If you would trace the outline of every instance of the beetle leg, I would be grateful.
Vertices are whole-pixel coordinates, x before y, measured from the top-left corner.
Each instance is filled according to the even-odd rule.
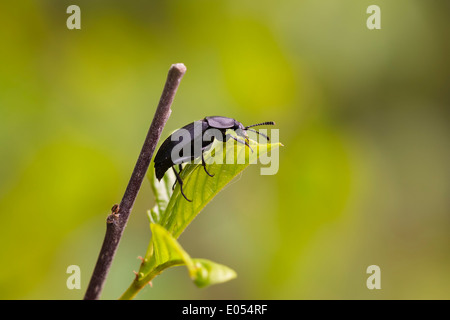
[[[175,180],[172,187],[172,191],[174,191],[176,184],[178,179],[175,179]],[[174,167],[172,167],[173,170],[176,174],[176,171]]]
[[[183,182],[180,176],[178,175],[180,174],[176,171],[175,167],[172,166],[172,168],[176,176],[176,180],[177,180],[180,186],[180,189],[181,193],[186,200],[190,202],[192,202],[192,200],[189,200],[186,196],[183,191]]]
[[[202,151],[201,157],[202,161],[202,165],[205,171],[210,177],[214,177],[214,174],[210,174],[207,170],[206,167],[206,163],[205,161],[203,152]]]
[[[182,168],[183,170],[182,164],[179,164],[178,166],[179,170],[179,174],[181,174]],[[172,189],[173,191],[175,187],[177,182],[177,179],[176,179],[172,187]]]
[[[242,140],[235,137],[229,134],[227,134],[227,141],[230,137],[231,138],[238,142],[242,144],[244,144],[248,147],[249,147],[252,152],[253,152],[253,150],[250,146],[246,140]]]

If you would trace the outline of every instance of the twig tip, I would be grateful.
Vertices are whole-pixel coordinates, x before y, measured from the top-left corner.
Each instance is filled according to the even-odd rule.
[[[185,73],[187,69],[185,65],[182,63],[175,63],[177,64],[172,64],[171,68],[169,69],[177,69],[180,73],[184,74]]]

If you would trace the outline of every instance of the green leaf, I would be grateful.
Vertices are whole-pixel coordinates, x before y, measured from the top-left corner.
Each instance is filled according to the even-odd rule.
[[[153,252],[154,265],[159,266],[167,263],[171,261],[183,261],[187,265],[193,267],[193,263],[189,256],[179,244],[164,228],[157,224],[152,223],[150,226],[152,232]]]
[[[224,265],[216,263],[206,259],[193,259],[195,270],[194,268],[195,273],[192,277],[194,282],[198,287],[202,288],[213,284],[217,284],[225,282],[235,278],[237,275],[235,271],[228,267]]]
[[[168,267],[176,265],[186,265],[191,278],[198,287],[205,287],[213,284],[222,283],[232,279],[236,277],[236,273],[228,267],[205,259],[191,259],[191,258],[172,235],[160,225],[156,224],[151,224],[153,248],[153,261],[150,262],[154,266],[153,270],[157,270],[157,274]]]
[[[173,192],[172,187],[174,183],[176,178],[174,173],[170,170],[166,173],[161,181],[158,181],[155,175],[154,170],[150,169],[148,173],[148,177],[153,192],[155,196],[156,205],[147,213],[151,223],[159,223],[161,216],[163,216]]]
[[[179,184],[177,184],[164,213],[161,217],[159,223],[167,229],[177,239],[187,226],[215,195],[250,164],[256,162],[258,158],[267,153],[278,149],[281,143],[265,144],[258,144],[257,142],[250,140],[250,146],[253,150],[253,152],[247,147],[238,143],[223,143],[216,140],[213,144],[209,152],[205,153],[205,157],[206,167],[209,173],[214,174],[214,177],[208,176],[200,163],[192,163],[185,165],[180,175],[184,183],[183,190],[187,197],[193,201],[189,202],[182,196]],[[216,163],[221,159],[223,163]]]

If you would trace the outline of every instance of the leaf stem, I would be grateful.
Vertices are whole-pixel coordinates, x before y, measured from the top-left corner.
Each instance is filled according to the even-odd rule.
[[[166,82],[157,108],[136,164],[118,209],[113,211],[107,220],[105,237],[89,284],[84,299],[87,300],[95,300],[99,299],[110,268],[136,198],[151,161],[154,151],[161,135],[163,129],[171,113],[171,105],[181,80],[186,71],[184,64],[173,64],[169,70]]]
[[[139,278],[139,274],[137,274],[135,279],[128,288],[122,295],[118,300],[130,300],[134,298],[138,294],[141,289],[151,281],[164,270],[170,267],[182,265],[184,264],[184,260],[178,259],[180,260],[172,260],[160,265],[156,266],[152,271],[147,274],[142,278]]]

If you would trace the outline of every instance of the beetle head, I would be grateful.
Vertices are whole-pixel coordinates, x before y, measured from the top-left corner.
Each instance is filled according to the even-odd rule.
[[[235,125],[234,129],[237,135],[242,137],[248,140],[248,135],[246,131],[246,127],[241,123],[235,120]]]

